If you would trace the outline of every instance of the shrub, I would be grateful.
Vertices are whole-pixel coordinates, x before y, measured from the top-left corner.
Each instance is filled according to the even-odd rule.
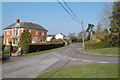
[[[89,41],[85,43],[86,50],[87,49],[93,49],[104,48],[108,47],[107,42],[105,41],[96,42],[96,40],[91,40],[93,41]]]
[[[82,42],[82,39],[77,39],[76,43],[77,42]]]
[[[99,38],[98,39],[102,41],[105,40],[105,36],[99,36]]]
[[[97,42],[95,43],[93,48],[95,49],[102,48],[106,48],[107,46],[107,44],[103,41],[99,42]]]
[[[13,53],[15,53],[17,51],[18,47],[16,46],[14,46],[13,49]]]
[[[4,49],[4,54],[9,54],[10,50],[10,47],[8,46],[7,45]]]
[[[61,42],[57,42],[59,43],[52,43],[40,44],[30,44],[29,47],[29,53],[33,52],[44,51],[42,50],[47,50],[55,48],[61,47],[65,45],[65,43]]]

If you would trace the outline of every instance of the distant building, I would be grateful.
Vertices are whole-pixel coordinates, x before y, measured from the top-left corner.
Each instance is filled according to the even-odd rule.
[[[19,42],[20,35],[23,31],[25,29],[29,29],[29,30],[31,34],[32,39],[32,43],[42,43],[46,42],[47,32],[47,30],[38,24],[37,24],[30,22],[20,22],[19,18],[18,20],[17,18],[16,23],[14,23],[4,29],[4,43],[5,45],[9,45],[9,41],[12,41],[12,45],[15,46],[17,46]]]
[[[53,35],[47,35],[47,41],[51,41],[51,39],[55,36]]]
[[[66,38],[66,36],[64,34],[60,33],[59,33],[55,35],[55,39],[61,39],[65,40]]]

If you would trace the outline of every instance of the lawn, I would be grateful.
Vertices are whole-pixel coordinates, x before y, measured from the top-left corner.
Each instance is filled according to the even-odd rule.
[[[43,74],[35,78],[118,78],[118,64],[116,63],[103,63],[105,64],[101,63],[103,64],[97,63],[99,64],[90,64],[82,65],[67,67],[56,70],[51,71]]]
[[[115,48],[106,48],[96,49],[92,49],[82,50],[79,51],[89,53],[98,54],[109,55],[120,55],[120,54],[118,54],[118,48],[117,47]]]

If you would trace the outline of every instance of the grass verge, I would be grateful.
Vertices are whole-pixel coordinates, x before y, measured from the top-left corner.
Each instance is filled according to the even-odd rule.
[[[99,63],[101,64],[93,64],[81,65],[69,67],[67,67],[56,70],[51,71],[43,74],[35,78],[34,80],[40,78],[118,78],[118,63],[103,63],[105,64]]]
[[[96,49],[92,49],[80,50],[82,52],[91,53],[96,54],[109,55],[114,55],[115,56],[120,55],[119,53],[118,55],[118,49],[120,48],[115,47],[117,48],[106,48]]]

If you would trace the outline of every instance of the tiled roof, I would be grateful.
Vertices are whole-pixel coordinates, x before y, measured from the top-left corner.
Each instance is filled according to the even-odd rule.
[[[40,25],[34,23],[28,22],[21,22],[19,23],[20,27],[25,28],[34,29],[48,31]],[[4,29],[10,29],[16,26],[16,23],[14,23],[9,26]]]

